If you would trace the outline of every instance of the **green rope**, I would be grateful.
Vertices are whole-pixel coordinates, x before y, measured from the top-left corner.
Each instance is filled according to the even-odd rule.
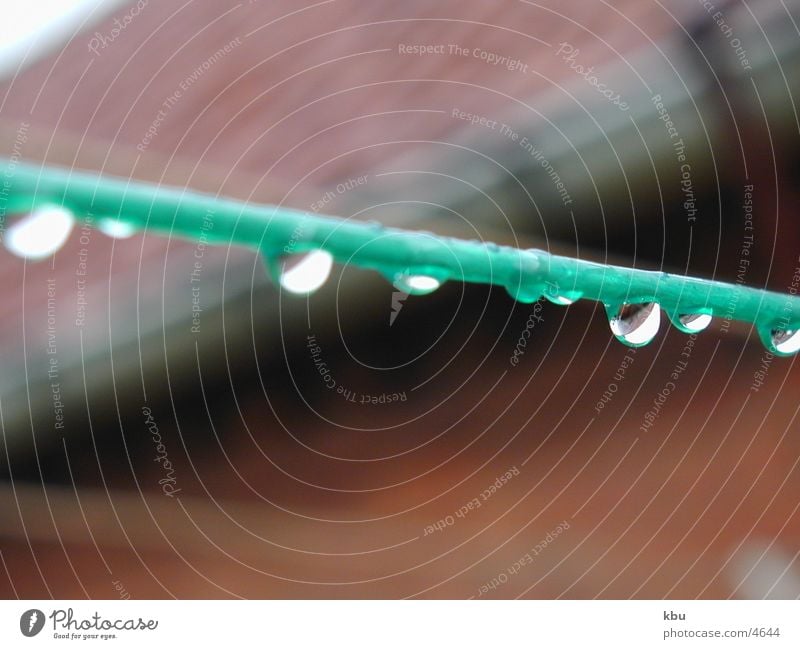
[[[553,255],[540,250],[523,250],[495,244],[437,236],[431,233],[388,228],[375,223],[358,222],[269,205],[257,205],[202,193],[49,167],[8,162],[0,199],[0,218],[53,205],[62,206],[76,215],[91,215],[99,224],[115,222],[134,229],[214,244],[239,244],[261,251],[273,273],[286,272],[285,260],[323,250],[339,263],[374,269],[408,293],[426,294],[446,280],[502,285],[518,301],[529,303],[544,297],[562,305],[583,298],[603,302],[608,312],[613,333],[623,342],[634,347],[648,343],[656,333],[662,309],[678,329],[691,334],[705,328],[713,317],[754,323],[767,349],[778,355],[792,355],[800,346],[800,300],[793,285],[789,295],[691,277],[613,266]]]

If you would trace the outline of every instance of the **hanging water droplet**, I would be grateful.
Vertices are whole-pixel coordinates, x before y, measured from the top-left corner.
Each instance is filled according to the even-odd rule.
[[[508,289],[508,293],[518,302],[522,302],[524,304],[532,304],[538,301],[542,296],[542,291],[539,289],[528,289],[521,287],[520,288]]]
[[[434,277],[426,275],[417,275],[405,273],[397,273],[394,278],[393,285],[400,291],[413,295],[425,295],[431,293],[440,287],[442,282]]]
[[[685,333],[697,333],[706,329],[712,321],[712,315],[709,313],[701,313],[682,314],[672,318],[672,322],[677,328]]]
[[[47,258],[61,248],[68,238],[74,224],[74,217],[70,211],[60,206],[43,206],[23,216],[7,228],[4,239],[5,246],[12,252],[18,256],[34,260]]]
[[[772,329],[770,333],[770,343],[775,352],[784,355],[791,355],[800,350],[800,329]]]
[[[276,263],[270,265],[273,276],[278,282],[282,288],[293,294],[304,295],[310,294],[320,288],[327,281],[333,266],[333,257],[329,252],[322,250],[315,250],[306,252],[282,256]]]
[[[560,293],[551,293],[546,291],[544,295],[548,300],[554,304],[564,306],[570,305],[582,297],[582,293],[578,291],[568,291]]]
[[[506,289],[510,296],[519,302],[529,304],[537,302],[543,296],[543,286],[539,285],[540,286],[506,286]]]
[[[645,345],[652,341],[659,329],[661,309],[657,302],[650,302],[646,303],[627,303],[615,310],[609,309],[609,323],[613,334],[622,342],[628,345],[636,347]]]
[[[122,239],[132,237],[136,230],[133,225],[113,218],[100,219],[97,226],[99,230],[108,236],[113,238]]]

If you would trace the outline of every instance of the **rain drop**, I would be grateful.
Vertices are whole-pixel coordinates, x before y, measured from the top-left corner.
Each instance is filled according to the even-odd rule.
[[[770,333],[770,339],[771,345],[778,354],[789,355],[796,353],[800,348],[800,329],[773,329]]]
[[[645,303],[627,303],[615,310],[609,309],[609,322],[612,332],[621,342],[634,347],[642,346],[650,343],[657,333],[660,325],[660,306],[654,302]]]
[[[47,258],[61,248],[67,240],[74,224],[74,219],[71,211],[59,206],[43,206],[23,216],[12,224],[7,230],[4,239],[5,245],[11,252],[21,257],[35,260]]]
[[[546,291],[544,295],[548,300],[554,304],[564,306],[571,305],[581,297],[582,293],[578,291],[569,291],[555,294]]]
[[[394,277],[393,285],[399,290],[412,295],[425,295],[431,293],[440,287],[442,282],[432,276],[415,274],[399,273]]]
[[[333,265],[333,257],[329,252],[322,250],[314,250],[308,252],[286,255],[279,259],[273,268],[273,274],[282,288],[291,293],[299,295],[307,295],[322,287],[330,275]]]
[[[537,302],[543,296],[543,286],[540,285],[534,286],[514,285],[516,286],[507,286],[506,289],[511,297],[520,302],[528,304]]]
[[[706,329],[712,321],[712,317],[710,313],[692,313],[679,315],[673,319],[673,324],[679,329],[685,333],[697,333]]]
[[[134,235],[136,230],[132,224],[110,218],[102,219],[98,222],[98,229],[109,237],[120,239],[128,238]]]

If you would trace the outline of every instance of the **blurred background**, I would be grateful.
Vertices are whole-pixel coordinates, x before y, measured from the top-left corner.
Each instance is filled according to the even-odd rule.
[[[9,246],[9,227],[29,216],[7,214],[0,260],[3,283],[0,305],[0,594],[7,598],[519,598],[795,598],[800,596],[800,427],[797,421],[800,379],[794,358],[771,358],[749,324],[717,322],[692,339],[664,324],[653,344],[635,351],[616,342],[600,304],[520,304],[498,288],[450,283],[428,296],[407,296],[373,273],[338,265],[325,286],[306,300],[275,288],[256,253],[229,246],[206,247],[145,232],[115,239],[79,220],[54,255]],[[800,6],[787,0],[555,2],[260,0],[237,2],[84,0],[68,3],[6,3],[0,64],[0,155],[8,160],[65,167],[460,237],[542,249],[585,259],[695,275],[787,292],[800,265],[798,80],[800,76]],[[199,297],[190,279],[198,253],[203,261]]]

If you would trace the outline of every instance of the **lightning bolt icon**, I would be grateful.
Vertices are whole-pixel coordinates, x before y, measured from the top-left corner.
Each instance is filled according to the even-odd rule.
[[[394,291],[392,294],[392,300],[390,317],[389,321],[389,325],[392,326],[402,307],[405,300],[409,294],[404,292],[398,291]]]
[[[35,611],[31,613],[29,620],[29,631],[33,631],[32,630],[37,621],[38,617],[36,612]]]

